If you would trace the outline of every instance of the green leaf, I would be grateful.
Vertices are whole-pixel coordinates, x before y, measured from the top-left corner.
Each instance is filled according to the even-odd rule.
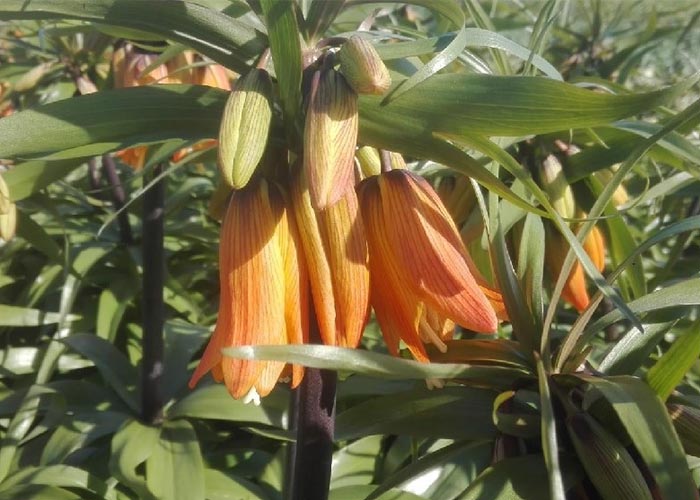
[[[451,500],[455,498],[464,490],[464,486],[470,483],[491,463],[493,451],[493,441],[478,441],[476,442],[457,442],[444,447],[423,456],[386,478],[382,483],[366,500],[376,500],[383,493],[391,489],[407,490],[413,485],[420,485],[422,494],[427,498],[446,500]]]
[[[51,312],[47,312],[36,309],[0,304],[0,325],[4,326],[21,327],[40,326],[58,323],[63,320],[74,321],[81,317],[73,314],[67,316],[66,318],[62,318],[60,313]]]
[[[374,45],[383,60],[390,60],[422,55],[431,54],[446,47],[458,34],[450,33],[441,36],[418,40]],[[466,47],[481,48],[487,47],[501,50],[526,62],[530,58],[532,53],[526,48],[494,31],[478,28],[465,28],[466,42]],[[562,80],[561,74],[547,60],[536,54],[532,58],[532,64],[543,72],[548,77],[557,80]]]
[[[41,404],[46,395],[53,394],[56,392],[46,387],[36,385],[32,385],[29,389],[16,412],[12,417],[3,438],[0,448],[0,483],[6,478],[11,469],[15,455],[20,443],[29,431],[34,421]]]
[[[204,467],[198,439],[196,434],[190,423],[185,420],[167,420],[162,427],[159,440],[155,445],[151,454],[146,461],[146,476],[148,487],[157,498],[172,500],[195,500],[204,499],[205,490]]]
[[[671,394],[700,357],[700,321],[695,321],[680,337],[675,339],[672,345],[650,369],[646,375],[646,380],[649,385],[664,402]]]
[[[17,213],[17,235],[27,241],[31,246],[45,255],[50,261],[63,264],[61,256],[62,250],[41,225],[35,222],[24,210],[20,209]]]
[[[79,158],[75,159],[54,161],[46,161],[36,160],[17,164],[7,172],[3,172],[2,175],[8,187],[11,200],[16,202],[26,198],[50,184],[64,177],[69,173],[78,167],[84,162],[85,158]],[[3,142],[0,138],[0,150],[3,149]]]
[[[114,341],[116,334],[125,311],[130,304],[136,292],[133,283],[134,277],[129,279],[123,278],[118,278],[111,282],[108,287],[102,290],[99,298],[96,322],[96,332],[97,336],[110,342]]]
[[[634,327],[615,343],[596,369],[608,375],[633,375],[643,364],[675,323],[673,322],[644,325],[644,333]]]
[[[55,487],[38,485],[18,485],[3,492],[3,500],[82,500],[83,497],[64,489]]]
[[[341,441],[367,435],[388,433],[437,438],[450,438],[483,439],[495,436],[497,432],[492,420],[491,413],[495,392],[482,389],[463,387],[449,387],[439,390],[431,391],[425,388],[371,399],[365,401],[339,414],[336,421],[335,439]]]
[[[265,398],[265,406],[246,404],[239,400],[233,399],[223,384],[210,384],[197,389],[175,403],[167,411],[168,418],[177,418],[182,417],[224,420],[228,421],[260,424],[282,428],[286,428],[287,419],[286,410],[288,404],[286,394],[280,391],[275,391]]]
[[[400,123],[406,127],[420,129],[425,135],[431,132],[453,135],[515,136],[541,134],[562,130],[599,126],[651,109],[676,99],[697,82],[697,75],[672,87],[646,93],[617,95],[590,91],[570,84],[540,77],[517,77],[465,74],[437,74],[388,105],[382,104],[381,97],[362,95],[360,99],[360,113],[363,118],[382,124]],[[402,127],[396,127],[395,133],[403,134]]]
[[[700,278],[692,278],[657,290],[640,298],[628,303],[629,308],[636,314],[638,314],[675,307],[691,306],[700,304]],[[597,333],[601,331],[606,327],[624,318],[619,310],[614,310],[600,318],[589,326],[584,332],[578,342],[579,346],[589,340]]]
[[[582,380],[588,382],[606,398],[656,481],[662,498],[695,498],[697,491],[690,475],[684,453],[664,404],[645,382],[633,377],[622,376],[605,379],[595,377],[581,376]]]
[[[382,446],[383,436],[370,436],[361,438],[338,450],[333,454],[332,463],[331,480],[330,485],[331,489],[355,485],[366,485],[372,483],[378,458],[382,451]]]
[[[268,498],[259,486],[242,478],[232,476],[218,470],[206,468],[204,471],[204,475],[207,500],[267,500]]]
[[[101,92],[56,102],[14,114],[0,121],[0,157],[23,157],[77,149],[90,144],[90,154],[94,155],[142,143],[163,141],[174,138],[187,139],[213,138],[217,136],[219,124],[227,93],[221,90],[202,86],[176,85],[158,85]],[[83,157],[85,152],[77,152],[76,157]]]
[[[225,14],[187,1],[172,3],[155,0],[92,0],[85,2],[78,0],[4,0],[0,6],[0,20],[39,20],[74,19],[134,29],[158,35],[179,42],[196,50],[222,64],[239,72],[244,71],[250,64],[250,57],[261,53],[265,46],[264,37],[249,25]]]
[[[538,377],[538,382],[540,397],[541,419],[541,437],[544,460],[547,470],[550,497],[554,500],[566,500],[562,471],[559,460],[559,449],[557,435],[557,424],[554,412],[551,395],[549,388],[549,379],[541,359],[538,355],[535,355]]]
[[[85,471],[78,468],[66,465],[52,465],[44,467],[27,467],[5,479],[0,486],[0,491],[24,484],[29,483],[36,485],[40,485],[75,488],[89,491],[106,500],[112,500],[116,499],[115,492],[102,481],[93,475]]]
[[[289,137],[300,137],[300,130],[297,118],[301,110],[302,57],[299,32],[297,21],[296,3],[284,0],[261,0],[261,5],[265,16],[270,44],[270,51],[272,55],[285,122]]]
[[[124,355],[109,342],[92,334],[75,334],[63,339],[63,343],[86,358],[93,362],[106,382],[110,385],[125,403],[135,412],[139,410],[140,406],[139,392],[140,388],[139,381],[139,375],[135,367],[131,365]]]
[[[539,455],[526,455],[518,457],[503,459],[487,469],[474,480],[458,500],[478,500],[487,499],[512,500],[521,499],[525,500],[549,498],[548,473],[543,458]],[[565,488],[572,486],[582,474],[572,459],[562,460],[562,468]]]
[[[356,486],[348,486],[332,489],[329,493],[328,500],[364,500],[374,490],[374,486]],[[411,493],[393,489],[384,493],[375,499],[378,500],[427,500],[426,497],[421,496]]]
[[[287,346],[242,346],[223,349],[222,354],[240,359],[273,360],[300,364],[311,367],[334,370],[345,370],[383,378],[412,378],[419,379],[442,378],[476,379],[487,380],[498,378],[500,384],[521,377],[529,375],[526,371],[513,368],[459,364],[427,364],[367,351],[321,345],[289,345]]]
[[[152,455],[158,443],[160,431],[158,428],[143,425],[138,420],[130,420],[124,424],[120,430],[113,436],[111,448],[112,452],[109,462],[109,469],[112,475],[135,492],[143,499],[150,499],[154,496],[149,491],[143,476],[135,470]]]

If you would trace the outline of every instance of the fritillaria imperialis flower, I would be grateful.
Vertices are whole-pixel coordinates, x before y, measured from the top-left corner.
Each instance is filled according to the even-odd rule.
[[[313,209],[308,186],[302,171],[292,182],[291,192],[294,210],[308,266],[312,294],[321,338],[324,344],[353,348],[358,345],[367,319],[369,306],[369,275],[367,247],[364,228],[360,218],[356,191],[351,190],[339,201],[324,210],[318,211]]]
[[[371,283],[371,301],[387,345],[392,354],[398,354],[399,341],[403,340],[415,358],[421,361],[429,361],[423,342],[431,342],[441,350],[445,349],[444,341],[451,337],[455,323],[477,332],[495,332],[498,322],[494,310],[476,282],[465,259],[466,251],[456,228],[443,204],[428,182],[407,170],[398,169],[365,179],[357,189],[368,242]]]
[[[283,194],[277,185],[262,180],[251,183],[242,190],[233,192],[221,227],[220,256],[220,304],[216,327],[198,366],[189,383],[193,387],[209,370],[217,381],[223,380],[232,396],[237,399],[254,394],[265,396],[272,390],[286,367],[283,362],[240,360],[222,356],[222,348],[245,345],[279,345],[304,343],[308,338],[308,277],[302,256],[295,222],[288,212]],[[292,387],[297,387],[303,376],[303,368],[295,365],[292,369]]]

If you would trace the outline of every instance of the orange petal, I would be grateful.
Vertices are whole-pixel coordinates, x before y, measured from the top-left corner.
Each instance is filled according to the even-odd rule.
[[[389,351],[393,355],[398,355],[399,343],[403,340],[415,358],[420,361],[428,361],[428,357],[418,332],[418,327],[422,308],[417,298],[401,280],[401,271],[393,258],[392,250],[383,236],[384,226],[382,208],[379,196],[379,188],[376,182],[363,182],[358,192],[361,202],[362,216],[366,229],[368,247],[370,256],[369,260],[371,281],[371,301],[378,322]]]
[[[330,70],[314,77],[304,130],[304,168],[309,184],[312,203],[315,209],[323,209],[336,203],[354,187],[354,158],[358,129],[358,113],[357,96],[338,72]]]
[[[220,355],[222,347],[245,345],[270,345],[286,343],[285,314],[281,305],[285,303],[285,267],[280,242],[281,225],[285,224],[285,213],[282,197],[277,188],[263,181],[232,194],[222,226],[220,250],[220,282],[221,292],[219,314],[215,331],[201,361],[190,382],[191,387],[205,373],[220,363],[227,388],[234,398],[244,397],[254,385],[261,396],[270,391],[283,369],[285,363],[238,360]]]
[[[590,300],[586,288],[585,274],[580,262],[576,261],[562,291],[562,298],[580,312],[588,306]],[[558,278],[568,251],[568,245],[562,236],[554,230],[549,230],[546,235],[546,245],[545,249],[547,266],[552,276]]]
[[[138,171],[142,169],[145,163],[145,158],[148,150],[148,146],[138,146],[134,147],[119,151],[114,155],[117,157],[124,163],[136,171]]]
[[[318,212],[313,209],[309,190],[302,172],[293,181],[292,194],[294,209],[307,262],[312,293],[322,341],[327,345],[354,347],[358,345],[366,321],[369,304],[369,274],[367,260],[367,248],[363,226],[358,215],[357,197],[352,190],[337,203],[323,211]]]
[[[494,332],[497,327],[497,319],[493,309],[475,281],[463,257],[466,251],[456,228],[442,202],[427,181],[407,170],[394,170],[379,176],[385,231],[399,268],[406,274],[405,285],[412,287],[429,308],[433,308],[442,315],[471,330],[482,332]]]
[[[605,246],[605,241],[602,232],[597,226],[593,226],[593,227],[583,244],[583,248],[589,256],[596,267],[601,273],[605,267],[605,255],[606,251]]]

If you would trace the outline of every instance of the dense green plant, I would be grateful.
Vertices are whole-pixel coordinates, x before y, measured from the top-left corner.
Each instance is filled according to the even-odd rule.
[[[216,320],[219,224],[214,216],[220,181],[214,148],[193,148],[199,141],[217,138],[228,91],[200,85],[176,84],[118,88],[110,59],[125,40],[153,55],[151,70],[191,49],[204,56],[183,70],[216,63],[242,75],[270,55],[274,102],[268,149],[294,149],[301,144],[304,119],[303,53],[313,54],[358,33],[372,42],[394,82],[388,94],[359,96],[359,145],[402,153],[410,169],[430,180],[446,201],[458,186],[471,200],[453,214],[477,266],[501,297],[508,320],[501,323],[496,337],[461,331],[444,352],[428,348],[432,364],[388,355],[375,321],[366,326],[360,350],[318,345],[238,347],[225,351],[231,357],[286,361],[338,372],[330,482],[317,497],[338,499],[615,498],[697,498],[700,479],[700,323],[699,174],[698,26],[700,12],[691,0],[663,7],[653,2],[493,2],[438,0],[399,3],[366,1],[204,0],[172,2],[153,0],[3,0],[0,4],[0,162],[8,196],[0,191],[0,367],[0,498],[307,499],[294,493],[300,470],[323,467],[292,453],[303,395],[281,384],[257,406],[232,399],[223,385],[205,382],[192,391],[186,386]],[[164,265],[164,319],[149,304],[158,265]],[[607,253],[603,273],[585,244],[591,230],[602,233]],[[586,275],[586,300],[569,307],[570,269]],[[142,170],[132,170],[115,151],[148,145]],[[148,218],[157,208],[162,194],[163,253],[147,253],[159,225]],[[548,183],[540,168],[555,157],[564,184]],[[556,202],[561,189],[570,189],[569,214]],[[11,238],[7,214],[16,205],[16,235]],[[156,384],[147,379],[152,369],[161,370]]]

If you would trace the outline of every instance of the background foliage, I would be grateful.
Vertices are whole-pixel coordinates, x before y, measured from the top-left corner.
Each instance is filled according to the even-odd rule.
[[[330,499],[618,498],[696,498],[700,475],[700,319],[700,251],[698,54],[700,50],[700,11],[694,2],[493,2],[437,0],[405,3],[299,1],[293,16],[270,16],[284,2],[113,0],[3,0],[0,6],[0,122],[0,154],[11,201],[17,204],[17,235],[0,247],[0,497],[8,499],[52,498],[282,499],[287,448],[292,437],[287,388],[282,384],[257,407],[231,399],[222,385],[203,384],[191,392],[185,385],[216,319],[218,223],[208,215],[208,203],[218,183],[213,150],[195,151],[176,162],[169,161],[175,151],[216,135],[227,92],[202,86],[167,85],[114,90],[109,62],[116,38],[169,41],[162,60],[187,47],[242,74],[270,45],[284,115],[299,109],[300,60],[291,55],[299,38],[307,45],[328,36],[348,36],[362,25],[391,71],[395,86],[387,96],[360,98],[360,144],[404,153],[411,167],[439,185],[447,176],[465,175],[474,180],[478,202],[466,216],[462,233],[479,232],[469,245],[474,258],[503,293],[510,318],[495,339],[465,334],[430,366],[387,356],[375,323],[368,325],[360,351],[319,346],[240,348],[231,355],[290,360],[341,372]],[[165,233],[167,273],[163,420],[155,424],[141,422],[141,207],[156,165],[168,161]],[[570,246],[568,265],[578,256],[588,277],[592,303],[580,314],[559,300],[568,272],[552,273],[544,235],[557,226]],[[581,152],[558,151],[580,210],[578,223],[562,220],[543,191],[535,168],[539,154],[573,143]],[[106,153],[141,144],[152,144],[143,171],[116,163],[126,205],[116,197],[104,166]],[[594,225],[603,231],[608,254],[602,275],[580,244]],[[93,81],[99,92],[74,99],[82,75]],[[443,390],[428,390],[423,379],[454,379]],[[621,205],[612,202],[619,185],[629,194]]]

